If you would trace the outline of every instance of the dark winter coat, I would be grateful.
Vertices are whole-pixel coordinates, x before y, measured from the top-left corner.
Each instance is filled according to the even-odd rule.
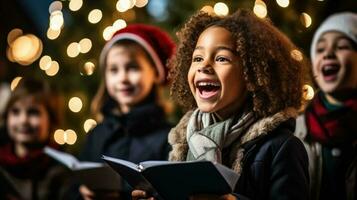
[[[100,156],[105,155],[127,160],[136,163],[147,160],[167,160],[169,150],[169,146],[167,140],[168,133],[171,127],[165,118],[165,115],[161,107],[154,104],[147,104],[142,106],[135,108],[129,113],[121,116],[117,116],[112,114],[107,114],[104,118],[103,122],[97,125],[92,131],[88,133],[87,139],[83,150],[81,154],[81,159],[88,161],[103,162]]]
[[[70,179],[70,172],[66,168],[42,153],[34,157],[24,160],[15,163],[4,163],[0,165],[0,200],[56,200],[65,199],[64,196],[68,188]],[[8,151],[3,149],[9,149],[3,145],[0,151],[2,159],[7,153],[7,158],[12,157],[12,160],[16,159],[14,155],[9,155]]]
[[[268,199],[277,200],[308,200],[309,192],[308,158],[303,145],[293,134],[295,123],[293,117],[297,113],[292,109],[288,109],[271,116],[261,119],[254,123],[240,139],[228,149],[223,150],[223,160],[230,160],[232,161],[224,164],[232,169],[240,175],[235,191],[238,195],[254,200]],[[170,160],[178,160],[182,161],[186,160],[188,145],[186,139],[186,131],[187,123],[191,114],[190,112],[185,115],[177,126],[169,133],[169,141],[173,149],[170,155]],[[224,151],[228,152],[225,155]],[[237,145],[238,143],[243,145]]]

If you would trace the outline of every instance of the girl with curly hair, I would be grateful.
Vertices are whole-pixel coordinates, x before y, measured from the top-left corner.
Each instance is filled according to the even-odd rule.
[[[206,13],[200,12],[192,17],[178,34],[180,41],[176,56],[172,61],[172,67],[171,76],[173,80],[171,91],[174,98],[188,110],[179,123],[169,134],[169,142],[172,146],[169,160],[176,161],[208,160],[221,163],[235,171],[240,177],[233,194],[227,194],[222,196],[202,194],[193,194],[190,199],[272,199],[276,200],[285,199],[308,199],[308,159],[303,144],[293,134],[295,123],[294,119],[301,105],[302,89],[302,72],[303,64],[300,57],[290,54],[297,51],[295,46],[280,32],[267,21],[258,18],[249,11],[240,10],[233,14],[225,17],[212,16]],[[131,193],[135,200],[147,197],[145,191],[136,190]]]

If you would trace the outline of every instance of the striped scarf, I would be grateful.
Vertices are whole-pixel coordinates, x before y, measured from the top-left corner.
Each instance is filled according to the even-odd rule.
[[[206,113],[202,112],[197,108],[193,113],[188,123],[186,136],[189,147],[189,150],[187,156],[187,161],[194,160],[207,160],[222,163],[222,152],[223,148],[227,147],[243,135],[247,129],[256,121],[256,117],[255,117],[253,112],[249,110],[245,111],[240,117],[239,115],[233,116],[223,121],[218,121],[218,120],[214,113]]]

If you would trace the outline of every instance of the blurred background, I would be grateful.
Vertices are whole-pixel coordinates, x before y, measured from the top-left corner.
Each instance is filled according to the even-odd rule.
[[[294,53],[298,56],[302,53],[309,55],[309,46],[314,32],[322,20],[331,14],[343,11],[350,11],[357,12],[357,0],[222,0],[218,1],[200,0],[62,0],[58,1],[46,0],[0,0],[0,112],[6,97],[22,77],[30,76],[47,80],[59,90],[62,95],[64,114],[64,120],[61,128],[52,134],[56,142],[64,146],[68,151],[77,152],[86,134],[96,123],[90,113],[90,103],[99,85],[98,58],[102,47],[115,31],[122,28],[131,23],[144,23],[157,25],[168,31],[175,39],[175,33],[189,16],[199,10],[216,13],[218,15],[226,15],[241,7],[253,10],[256,15],[262,18],[268,18],[294,42],[301,50]]]

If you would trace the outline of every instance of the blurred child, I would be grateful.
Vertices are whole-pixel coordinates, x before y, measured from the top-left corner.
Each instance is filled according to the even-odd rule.
[[[304,143],[308,153],[309,159],[309,166],[311,182],[311,199],[342,199],[357,200],[357,89],[357,13],[344,12],[335,14],[326,19],[317,30],[314,35],[311,47],[312,70],[314,79],[320,90],[308,106],[304,114],[298,117],[296,131],[297,136],[301,138]]]
[[[95,114],[100,113],[103,117],[103,121],[96,126],[89,134],[82,153],[82,160],[102,162],[101,156],[106,155],[138,163],[145,160],[167,160],[169,149],[167,138],[171,126],[166,119],[164,110],[160,103],[159,89],[167,82],[166,78],[167,74],[166,61],[173,53],[175,45],[169,36],[159,28],[147,25],[136,24],[127,26],[127,27],[116,32],[112,38],[103,48],[100,58],[100,64],[102,75],[102,83],[92,104]],[[94,198],[96,194],[88,188],[82,185],[80,191],[83,197],[87,199]],[[124,188],[120,195],[122,199],[130,199],[130,193],[129,188]]]
[[[55,161],[45,155],[42,150],[45,145],[49,145],[55,148],[57,147],[53,142],[50,133],[53,133],[55,128],[59,125],[58,102],[47,83],[35,80],[23,78],[12,93],[5,109],[3,117],[5,124],[5,132],[1,133],[6,135],[6,140],[1,142],[0,151],[0,199],[5,200],[49,200],[62,199],[64,193],[69,179],[69,173],[65,168]]]
[[[169,133],[169,141],[173,149],[170,154],[170,160],[175,161],[208,160],[221,163],[235,171],[240,177],[233,194],[220,196],[200,194],[194,195],[190,199],[272,199],[276,200],[289,199],[308,199],[308,168],[307,155],[301,142],[293,134],[296,113],[301,104],[302,88],[302,63],[292,57],[290,52],[296,48],[286,37],[268,22],[258,18],[248,10],[240,10],[233,14],[225,17],[212,16],[206,13],[201,12],[191,17],[179,34],[180,44],[173,65],[173,74],[172,96],[189,110],[176,127]],[[136,190],[131,194],[136,199],[145,197],[145,191]]]

